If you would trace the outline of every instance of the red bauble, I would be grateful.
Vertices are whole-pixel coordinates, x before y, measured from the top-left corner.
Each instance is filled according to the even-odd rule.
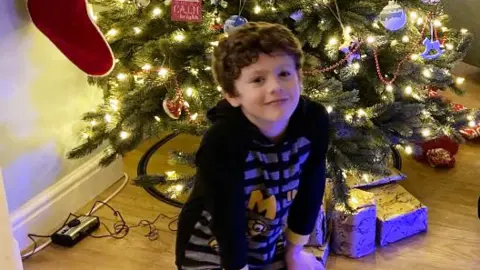
[[[33,23],[71,62],[87,74],[91,76],[105,76],[114,68],[114,57],[109,45],[100,31],[89,16],[87,9],[87,0],[27,0],[27,8]]]
[[[180,116],[182,111],[183,105],[181,99],[177,97],[173,98],[175,99],[164,99],[163,102],[163,108],[166,114],[173,119],[179,119]]]

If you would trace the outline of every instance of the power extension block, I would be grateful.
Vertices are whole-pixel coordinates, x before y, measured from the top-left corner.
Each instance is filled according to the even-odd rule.
[[[52,243],[62,246],[68,247],[72,247],[86,237],[99,228],[100,224],[99,218],[96,216],[80,216],[70,221],[61,228],[54,233],[51,237]]]

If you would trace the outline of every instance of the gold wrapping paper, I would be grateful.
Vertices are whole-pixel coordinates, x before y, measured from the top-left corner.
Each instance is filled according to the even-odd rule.
[[[368,192],[353,188],[350,192],[349,206],[355,211],[352,213],[347,212],[345,206],[340,204],[336,204],[332,216],[332,250],[333,252],[355,258],[361,257],[369,254],[375,251],[376,208],[374,195]]]
[[[346,184],[351,188],[360,188],[373,187],[393,182],[397,182],[402,180],[406,178],[406,175],[394,168],[390,168],[390,174],[386,175],[374,175],[366,174],[356,171],[347,173],[346,178]]]
[[[317,260],[321,262],[324,267],[326,267],[326,263],[329,255],[330,249],[330,235],[328,234],[324,245],[320,246],[313,247],[313,246],[304,247],[304,251],[308,252],[314,255],[317,259]]]
[[[395,183],[367,190],[374,195],[377,202],[377,238],[380,245],[384,246],[427,230],[428,226],[428,208],[424,205],[404,188],[398,184]]]

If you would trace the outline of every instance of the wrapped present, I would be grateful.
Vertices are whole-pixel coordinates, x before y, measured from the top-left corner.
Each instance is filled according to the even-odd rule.
[[[423,204],[406,190],[398,184],[389,184],[387,185],[370,189],[368,191],[374,194],[377,205],[377,240],[381,246],[384,246],[427,230],[427,207]]]
[[[466,138],[472,140],[477,138],[480,137],[480,126],[475,126],[477,127],[473,127],[463,128],[458,131]]]
[[[310,235],[310,237],[309,242],[305,245],[310,246],[319,247],[325,245],[325,244],[327,240],[327,231],[328,233],[327,219],[325,209],[325,204],[322,204],[319,214],[317,218],[315,226],[313,231]]]
[[[357,189],[351,189],[348,203],[354,212],[348,212],[344,205],[337,203],[332,214],[332,245],[331,247],[333,252],[355,258],[361,257],[369,254],[375,252],[376,213],[375,196],[371,193]]]
[[[463,111],[467,109],[467,107],[465,107],[465,106],[461,104],[451,103],[450,105],[451,107],[453,112],[458,112]]]
[[[367,174],[357,171],[347,173],[346,177],[346,181],[347,185],[351,188],[359,188],[372,187],[382,185],[388,183],[400,181],[406,178],[406,176],[395,168],[391,168],[389,175],[375,175]]]
[[[427,158],[428,162],[432,167],[437,168],[453,168],[455,164],[455,159],[450,152],[442,148],[435,148],[437,149],[432,149],[427,151]]]
[[[308,246],[304,247],[304,251],[308,252],[312,254],[316,257],[318,261],[320,261],[325,268],[327,260],[330,250],[330,236],[329,234],[326,238],[325,244],[321,246],[317,246],[313,247],[314,246]]]

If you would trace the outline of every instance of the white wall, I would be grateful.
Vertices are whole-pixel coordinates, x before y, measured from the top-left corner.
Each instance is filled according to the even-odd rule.
[[[79,120],[83,113],[95,107],[101,101],[102,91],[90,86],[86,83],[86,76],[65,58],[50,41],[39,32],[31,22],[25,7],[26,0],[0,0],[0,164],[3,169],[3,175],[10,213],[14,211],[43,190],[50,186],[84,162],[86,160],[77,160],[73,161],[65,159],[66,152],[78,143],[77,132],[82,124]]]
[[[452,0],[448,1],[443,1],[445,8],[445,12],[450,15],[450,26],[460,29],[461,28],[465,28],[474,33],[475,39],[469,51],[468,55],[465,59],[465,62],[480,67],[480,25],[478,16],[480,11],[480,0]]]

